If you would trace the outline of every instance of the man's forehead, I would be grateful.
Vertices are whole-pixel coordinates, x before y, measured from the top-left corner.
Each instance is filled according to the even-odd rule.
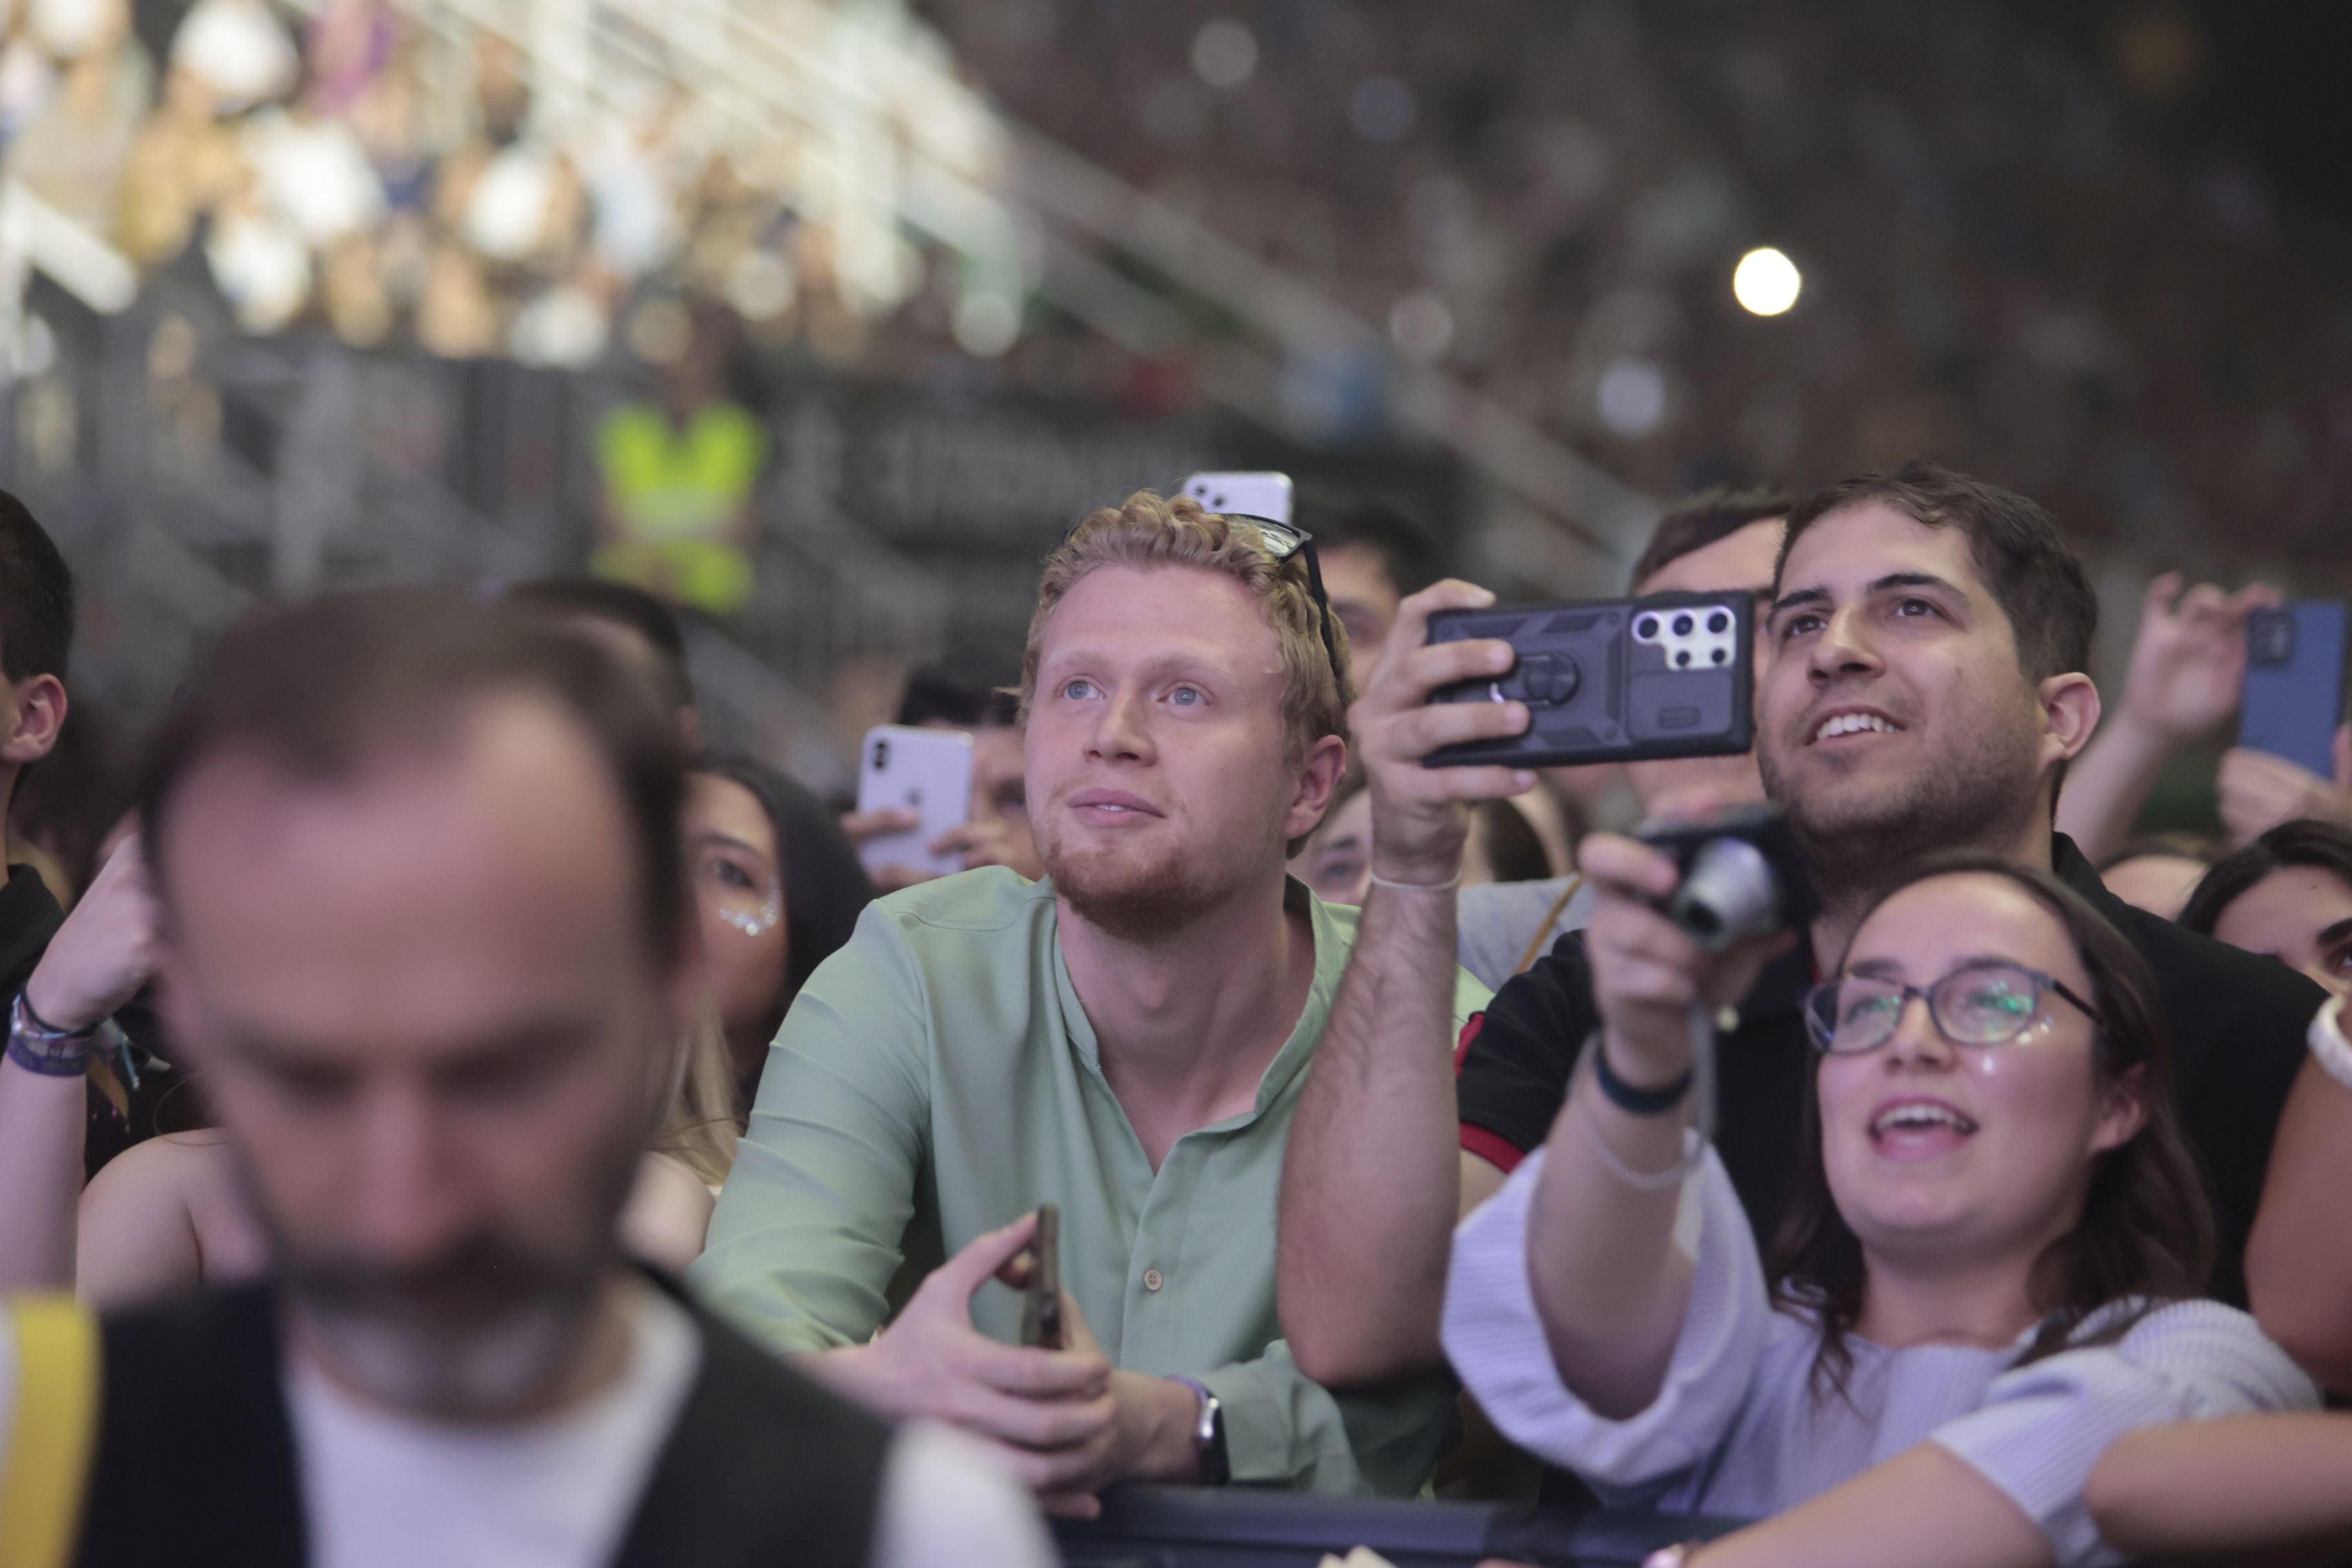
[[[1109,564],[1089,572],[1066,592],[1047,622],[1040,640],[1041,661],[1076,651],[1150,655],[1162,650],[1210,658],[1219,663],[1239,666],[1244,652],[1274,653],[1274,636],[1265,612],[1246,585],[1222,573],[1181,565],[1142,568]]]
[[[1799,534],[1790,546],[1776,586],[1780,596],[1809,590],[1855,593],[1884,577],[1914,574],[1935,576],[1971,594],[1983,588],[1968,533],[1960,528],[1926,524],[1885,503],[1873,501],[1843,508],[1819,518]]]

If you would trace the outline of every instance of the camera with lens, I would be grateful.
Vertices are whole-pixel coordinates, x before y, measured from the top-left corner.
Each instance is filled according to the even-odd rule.
[[[1636,837],[1670,855],[1677,863],[1682,878],[1664,906],[1666,914],[1708,951],[1720,951],[1744,940],[1809,924],[1819,907],[1787,820],[1777,808],[1765,805],[1738,808],[1706,820],[1647,824],[1634,830]]]

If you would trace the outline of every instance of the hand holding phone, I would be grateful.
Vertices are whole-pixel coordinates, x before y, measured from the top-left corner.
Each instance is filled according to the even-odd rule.
[[[1034,1233],[1028,1249],[1032,1263],[1025,1292],[1022,1333],[1023,1345],[1055,1350],[1065,1349],[1065,1331],[1058,1263],[1058,1208],[1047,1203],[1037,1207]]]
[[[878,833],[858,844],[860,860],[872,874],[898,866],[926,876],[943,876],[963,869],[961,851],[935,853],[930,846],[968,818],[974,774],[973,737],[961,731],[888,725],[869,729],[862,743],[857,803],[858,816],[896,811],[916,823],[905,831]]]
[[[2248,615],[2239,745],[2284,759],[2321,779],[2333,775],[2335,734],[2344,713],[2348,612],[2343,603],[2294,599],[2274,608],[2256,608]]]

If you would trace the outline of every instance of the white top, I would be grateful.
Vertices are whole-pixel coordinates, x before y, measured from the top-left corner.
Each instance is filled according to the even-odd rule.
[[[286,1384],[315,1568],[599,1568],[615,1553],[693,1381],[702,1352],[692,1321],[679,1305],[647,1287],[632,1302],[633,1347],[624,1374],[609,1388],[579,1406],[524,1426],[464,1426],[398,1415],[348,1394],[303,1361],[289,1363]],[[1057,1561],[1030,1497],[974,1439],[919,1423],[901,1428],[887,1460],[870,1561],[875,1568],[927,1568],[948,1562],[970,1568],[1045,1568]],[[12,1318],[0,1310],[0,1475],[4,1475],[16,1405],[17,1350]]]
[[[1819,1337],[1813,1320],[1770,1304],[1752,1233],[1719,1160],[1711,1149],[1685,1189],[1682,1237],[1696,1265],[1690,1300],[1659,1398],[1627,1421],[1602,1419],[1567,1391],[1552,1359],[1528,1281],[1527,1222],[1544,1153],[1535,1153],[1455,1234],[1444,1328],[1444,1345],[1468,1390],[1509,1438],[1584,1478],[1606,1501],[1737,1517],[1763,1517],[1797,1505],[1924,1440],[1934,1440],[1973,1467],[2039,1525],[2061,1565],[2115,1563],[2124,1560],[2099,1540],[2081,1497],[2091,1469],[2114,1439],[2139,1426],[2246,1412],[2315,1408],[2316,1387],[2243,1313],[2212,1301],[2192,1301],[2155,1309],[2114,1343],[2064,1352],[2011,1371],[2031,1334],[2002,1349],[1930,1344],[1893,1351],[1855,1338],[1848,1398],[1815,1397],[1810,1380]]]

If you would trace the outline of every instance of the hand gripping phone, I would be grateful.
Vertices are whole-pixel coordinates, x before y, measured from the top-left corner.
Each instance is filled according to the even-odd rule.
[[[1437,612],[1429,618],[1428,643],[1498,637],[1512,644],[1517,658],[1508,672],[1441,688],[1431,701],[1524,701],[1532,712],[1528,730],[1519,735],[1446,746],[1425,759],[1430,767],[1495,763],[1519,768],[1740,753],[1752,746],[1754,599],[1746,590],[1656,595],[1635,599],[1587,601]]]
[[[869,729],[862,742],[857,804],[859,813],[888,809],[907,811],[921,820],[915,830],[872,837],[859,846],[860,859],[870,871],[895,865],[934,875],[946,875],[963,869],[961,854],[933,855],[929,847],[942,835],[967,821],[973,779],[973,742],[962,731],[887,725]]]
[[[2347,630],[2347,606],[2335,602],[2298,600],[2250,613],[2247,624],[2247,662],[2243,679],[2239,744],[2282,757],[2325,779],[2334,778],[2334,735],[2344,713]]]
[[[1034,1262],[1026,1288],[1022,1331],[1022,1344],[1055,1350],[1066,1348],[1058,1262],[1058,1208],[1047,1203],[1037,1208],[1035,1230],[1029,1249]]]

